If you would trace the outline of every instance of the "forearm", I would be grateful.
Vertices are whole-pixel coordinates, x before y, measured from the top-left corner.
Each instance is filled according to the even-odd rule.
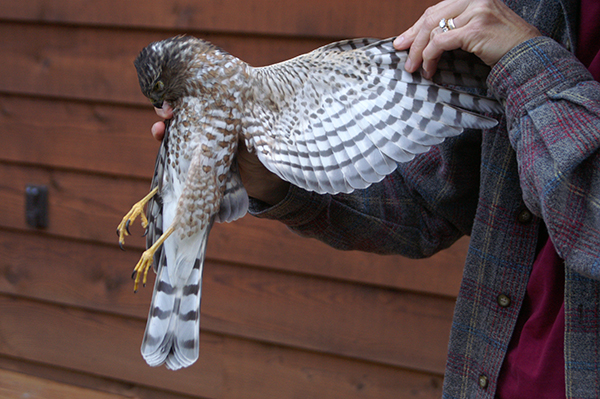
[[[478,134],[473,132],[463,137],[454,139],[429,153],[418,157],[413,162],[399,165],[399,170],[381,182],[363,190],[358,190],[348,195],[319,195],[292,187],[285,199],[274,207],[252,200],[250,212],[256,216],[277,219],[301,235],[316,238],[337,249],[350,249],[387,254],[399,254],[415,258],[428,256],[447,247],[464,234],[469,234],[477,202],[479,155],[480,143]]]
[[[600,243],[600,157],[598,151],[600,144],[600,86],[587,71],[570,53],[555,42],[547,38],[536,38],[522,44],[511,51],[493,68],[488,81],[491,90],[506,106],[506,115],[511,143],[516,151],[522,190],[526,204],[537,215],[543,217],[559,254],[580,272],[596,278],[600,278],[600,268],[596,265]]]
[[[386,254],[401,254],[405,256],[416,258],[428,256],[449,245],[461,235],[453,226],[431,226],[436,221],[423,215],[423,209],[414,205],[408,206],[403,214],[407,219],[411,219],[410,223],[380,217],[369,214],[368,211],[387,213],[383,208],[396,208],[396,217],[402,204],[393,205],[391,198],[385,205],[380,203],[379,189],[365,190],[349,195],[318,195],[292,186],[286,198],[274,207],[268,208],[256,202],[251,202],[251,211],[255,216],[273,218],[282,222],[302,236],[316,238],[335,248],[343,250],[356,250]],[[437,231],[443,229],[448,230],[443,234],[430,234],[432,228]],[[384,181],[381,185],[387,185]]]

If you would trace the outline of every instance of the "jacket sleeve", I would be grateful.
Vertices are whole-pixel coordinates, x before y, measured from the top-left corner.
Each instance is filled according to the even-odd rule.
[[[596,279],[600,279],[600,153],[600,85],[573,55],[553,40],[542,36],[521,44],[505,55],[492,70],[488,78],[488,85],[495,96],[505,104],[509,138],[516,152],[519,169],[520,182],[525,202],[530,210],[544,219],[550,236],[559,255],[576,271]]]
[[[437,146],[427,153],[419,155],[411,162],[399,165],[397,170],[381,182],[363,190],[357,190],[350,194],[318,195],[292,186],[286,198],[279,204],[270,208],[256,200],[251,200],[250,213],[256,216],[280,220],[300,235],[316,238],[335,248],[347,250],[359,250],[384,254],[399,254],[414,258],[427,257],[442,249],[446,248],[471,230],[478,197],[481,144],[481,131],[468,131]]]

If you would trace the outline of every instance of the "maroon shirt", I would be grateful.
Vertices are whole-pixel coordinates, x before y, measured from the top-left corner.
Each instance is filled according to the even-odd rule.
[[[600,0],[581,0],[580,26],[578,44],[576,53],[577,57],[588,69],[592,74],[595,80],[600,81]]]
[[[498,384],[497,397],[502,399],[523,398],[565,398],[564,340],[565,317],[564,312],[564,262],[557,254],[551,240],[547,239],[546,243],[535,260],[524,300],[504,363],[501,369]]]
[[[502,399],[525,398],[565,398],[564,335],[565,322],[564,307],[564,262],[557,254],[549,238],[535,260],[524,300],[507,354],[500,372],[496,396]],[[600,0],[581,0],[580,30],[576,55],[592,74],[595,80],[600,81]]]

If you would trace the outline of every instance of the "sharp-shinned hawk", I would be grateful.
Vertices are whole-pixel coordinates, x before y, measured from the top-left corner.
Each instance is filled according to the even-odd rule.
[[[142,348],[143,357],[152,367],[163,364],[172,369],[189,366],[198,358],[201,276],[208,234],[214,221],[231,221],[245,215],[248,205],[248,198],[236,166],[237,142],[244,140],[248,150],[254,152],[267,169],[294,185],[319,193],[348,193],[380,181],[394,171],[398,162],[407,162],[448,137],[460,134],[464,128],[489,128],[497,124],[495,120],[477,113],[482,112],[500,113],[501,107],[494,100],[452,89],[447,85],[484,87],[489,69],[464,52],[446,52],[440,61],[434,82],[424,79],[420,73],[409,74],[403,68],[408,53],[394,50],[392,40],[360,39],[337,42],[284,62],[264,67],[254,68],[207,42],[192,37],[181,36],[151,44],[140,53],[135,62],[142,91],[159,108],[166,102],[173,108],[173,114],[158,155],[150,194],[134,206],[117,228],[122,245],[130,223],[140,214],[147,229],[147,249],[134,270],[136,290],[141,275],[145,284],[148,269],[153,262],[157,276]],[[148,219],[144,217],[143,208],[147,202]]]

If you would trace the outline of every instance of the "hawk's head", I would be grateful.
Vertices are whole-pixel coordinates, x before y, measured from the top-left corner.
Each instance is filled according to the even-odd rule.
[[[187,94],[194,77],[193,67],[197,67],[196,59],[199,54],[217,50],[215,46],[196,38],[187,36],[178,36],[167,40],[152,43],[142,50],[134,62],[138,75],[139,83],[143,94],[150,99],[153,105],[158,108],[162,107],[163,102],[166,101],[172,104],[183,96]]]

